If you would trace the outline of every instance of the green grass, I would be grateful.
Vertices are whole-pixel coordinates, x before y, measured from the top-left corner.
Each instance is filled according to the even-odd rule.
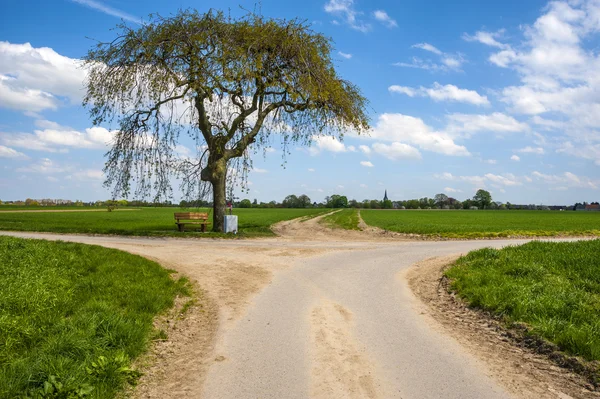
[[[361,216],[366,224],[378,227],[383,229],[402,233],[449,238],[472,238],[522,236],[552,236],[585,235],[600,236],[600,212],[548,211],[440,211],[432,210],[409,211],[389,210],[361,210]]]
[[[358,210],[354,209],[344,209],[327,216],[322,219],[323,223],[324,223],[333,228],[339,228],[347,230],[360,230],[358,226],[359,219],[358,218]]]
[[[507,321],[527,323],[532,334],[545,338],[570,354],[580,356],[588,360],[600,360],[600,256],[600,240],[563,243],[532,242],[525,245],[498,250],[489,248],[472,252],[461,258],[445,273],[452,280],[451,287],[455,290],[473,306],[483,308],[503,316]]]
[[[54,213],[32,212],[4,213],[0,211],[0,230],[19,231],[38,231],[63,233],[107,234],[124,235],[153,236],[187,236],[220,237],[224,235],[209,233],[189,232],[181,233],[177,231],[173,214],[177,212],[210,212],[209,217],[212,221],[212,211],[207,209],[149,208],[139,208],[135,210],[127,210],[91,212],[72,212]],[[322,213],[324,209],[234,209],[233,214],[238,215],[239,236],[252,237],[273,236],[270,226],[277,222]]]
[[[138,373],[130,368],[131,361],[147,349],[150,339],[154,334],[152,322],[154,317],[172,306],[176,295],[188,295],[190,289],[186,279],[173,280],[167,270],[144,258],[116,250],[80,244],[0,237],[0,397],[65,398],[82,397],[87,391],[92,398],[111,398],[127,383],[135,383]]]

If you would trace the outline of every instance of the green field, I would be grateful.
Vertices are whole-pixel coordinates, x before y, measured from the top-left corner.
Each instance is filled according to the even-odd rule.
[[[325,217],[321,221],[328,226],[334,228],[339,228],[347,230],[359,230],[358,223],[359,222],[358,215],[358,210],[354,209],[343,209]]]
[[[366,224],[391,231],[410,234],[418,234],[435,237],[458,238],[506,237],[515,236],[552,236],[583,235],[600,236],[600,212],[550,211],[481,211],[399,210],[361,210],[360,214]]]
[[[135,383],[139,373],[130,368],[131,362],[148,348],[149,341],[159,333],[151,325],[154,317],[172,306],[176,295],[189,295],[190,287],[185,279],[173,280],[169,272],[155,263],[138,256],[111,249],[80,244],[0,237],[0,398],[76,398],[80,397],[111,398],[127,383]]]
[[[445,274],[452,280],[451,287],[455,290],[473,306],[483,308],[505,317],[506,321],[526,323],[534,334],[553,342],[566,352],[590,360],[600,360],[600,256],[600,240],[565,243],[532,242],[525,245],[498,250],[488,248],[472,252],[461,258]]]
[[[210,209],[147,208],[136,209],[121,209],[111,212],[105,210],[89,212],[63,212],[59,213],[41,212],[0,212],[0,230],[19,231],[38,231],[64,233],[106,234],[156,236],[205,236],[212,237],[220,235],[210,233],[188,232],[182,233],[178,232],[172,215],[176,212],[210,212],[209,218],[213,217]],[[288,220],[303,216],[316,215],[325,211],[318,209],[234,209],[233,213],[239,217],[238,227],[240,236],[252,237],[269,236],[274,235],[270,228],[272,224],[284,220]]]

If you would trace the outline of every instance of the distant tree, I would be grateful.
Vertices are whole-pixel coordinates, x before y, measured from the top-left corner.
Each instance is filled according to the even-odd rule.
[[[479,209],[485,209],[490,206],[492,202],[492,198],[491,194],[487,191],[482,189],[479,189],[473,198],[473,203],[474,201],[475,205],[479,207]]]
[[[440,193],[441,194],[436,194],[434,197],[434,201],[436,206],[441,207],[451,204],[449,202],[449,198],[446,194]]]
[[[331,208],[347,208],[348,206],[348,200],[346,196],[343,196],[335,194],[329,197],[326,197],[326,207]]]
[[[371,201],[366,199],[364,200],[363,200],[361,204],[361,208],[366,209],[370,209],[371,207]]]
[[[117,201],[118,206],[123,207],[129,206],[127,205],[129,204],[128,201],[126,199],[122,199]]]
[[[297,196],[295,195],[288,195],[282,202],[282,206],[285,208],[298,208],[299,206],[299,201]]]
[[[359,203],[354,199],[353,199],[348,202],[348,206],[351,208],[358,208],[360,207],[360,203]]]
[[[240,201],[239,206],[241,208],[251,208],[252,206],[252,204],[250,200],[248,199],[244,199]]]
[[[312,202],[310,198],[307,195],[303,194],[298,197],[298,207],[303,208],[307,208],[312,206]]]
[[[393,208],[393,204],[391,200],[387,199],[389,200],[383,200],[381,203],[381,207],[384,209],[391,209]]]
[[[370,203],[370,208],[373,209],[381,209],[382,207],[381,202],[378,200],[371,200]]]
[[[257,199],[254,199],[252,203],[253,208],[254,207],[258,206],[258,204]]]

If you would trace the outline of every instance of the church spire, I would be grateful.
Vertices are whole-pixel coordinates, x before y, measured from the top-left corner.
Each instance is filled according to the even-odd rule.
[[[385,192],[384,196],[383,201],[388,201],[387,190],[385,190]]]

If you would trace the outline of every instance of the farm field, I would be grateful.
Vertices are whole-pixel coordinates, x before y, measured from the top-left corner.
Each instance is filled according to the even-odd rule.
[[[451,286],[473,306],[489,310],[504,317],[507,321],[526,323],[534,334],[553,342],[568,353],[593,361],[600,360],[600,262],[597,257],[600,252],[600,240],[571,242],[533,242],[520,246],[497,249],[486,248],[472,252],[458,260],[445,274],[451,279]]]
[[[221,235],[212,233],[188,232],[182,233],[177,231],[173,216],[174,212],[209,212],[209,221],[213,210],[205,209],[150,208],[125,208],[110,212],[106,211],[45,213],[45,212],[0,212],[0,230],[19,231],[31,231],[67,233],[103,234],[150,236],[200,236],[213,237]],[[234,209],[233,213],[239,217],[239,235],[249,237],[273,236],[270,226],[278,221],[288,220],[304,216],[312,216],[327,211],[322,209]]]
[[[0,398],[30,397],[35,398],[112,398],[126,383],[135,383],[139,373],[130,368],[132,361],[146,350],[150,341],[162,335],[151,324],[156,315],[172,307],[176,296],[188,296],[191,290],[187,279],[172,280],[169,271],[152,261],[117,250],[82,244],[0,237],[0,311]]]
[[[566,236],[571,235],[578,236],[587,235],[600,236],[600,212],[548,211],[459,211],[421,210],[416,211],[372,210],[361,210],[360,215],[366,224],[395,232],[447,238],[472,238],[495,237],[528,236]]]
[[[354,209],[343,209],[325,217],[322,220],[323,223],[330,227],[335,228],[339,228],[347,230],[359,230],[358,224],[359,220],[358,215],[358,210]]]

